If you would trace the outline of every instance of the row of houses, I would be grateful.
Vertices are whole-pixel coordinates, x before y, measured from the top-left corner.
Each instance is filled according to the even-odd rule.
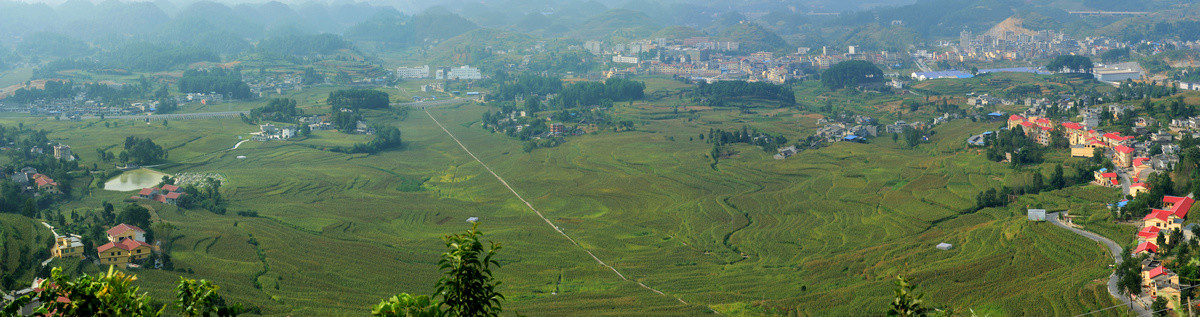
[[[1172,307],[1176,307],[1180,304],[1181,292],[1178,274],[1168,269],[1156,258],[1159,247],[1156,243],[1161,234],[1169,244],[1170,232],[1176,230],[1183,230],[1182,225],[1195,200],[1190,197],[1164,196],[1162,200],[1164,209],[1153,209],[1148,215],[1143,218],[1143,227],[1137,234],[1138,244],[1131,254],[1136,255],[1149,255],[1142,262],[1142,283],[1143,293],[1149,295],[1152,300],[1165,297]]]

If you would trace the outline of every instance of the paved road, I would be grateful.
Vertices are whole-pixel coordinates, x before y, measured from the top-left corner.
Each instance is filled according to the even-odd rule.
[[[1065,225],[1058,221],[1059,212],[1047,214],[1047,221],[1059,227],[1063,228],[1097,242],[1103,244],[1109,251],[1113,258],[1115,263],[1118,264],[1122,262],[1122,258],[1123,248],[1113,241],[1097,234]],[[1131,307],[1134,312],[1140,316],[1151,316],[1150,311],[1141,305],[1132,305],[1129,297],[1121,294],[1117,287],[1118,280],[1115,274],[1109,276],[1107,286],[1108,290],[1113,297],[1122,301],[1126,307]]]

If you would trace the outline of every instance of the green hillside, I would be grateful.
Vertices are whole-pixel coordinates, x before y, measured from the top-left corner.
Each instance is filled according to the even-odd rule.
[[[54,244],[52,232],[39,222],[24,216],[12,214],[0,214],[0,288],[6,291],[11,291],[28,287],[40,266],[40,262],[50,257],[49,248]]]
[[[572,36],[581,39],[606,39],[617,36],[627,39],[636,39],[648,36],[662,27],[659,23],[643,13],[635,11],[622,9],[614,9],[591,17],[584,21],[581,25],[572,27]]]

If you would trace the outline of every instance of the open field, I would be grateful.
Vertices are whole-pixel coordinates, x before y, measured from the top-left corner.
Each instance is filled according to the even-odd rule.
[[[841,143],[776,161],[759,148],[732,144],[735,155],[710,168],[709,145],[696,137],[712,128],[735,129],[745,125],[797,140],[811,134],[817,118],[799,110],[756,106],[749,114],[735,108],[672,112],[677,99],[617,105],[613,113],[638,122],[637,131],[576,136],[558,147],[522,152],[520,141],[482,130],[477,123],[485,108],[474,103],[435,107],[428,111],[556,225],[581,244],[576,247],[535,216],[418,109],[397,125],[404,134],[405,148],[369,156],[332,153],[310,147],[361,142],[360,138],[323,130],[303,141],[248,142],[230,151],[238,136],[258,129],[233,118],[143,123],[124,122],[108,129],[97,120],[75,122],[34,119],[0,119],[0,124],[21,123],[50,131],[50,137],[71,145],[86,165],[96,161],[95,148],[112,149],[128,135],[151,137],[171,152],[163,172],[219,173],[229,179],[222,189],[231,204],[226,216],[149,203],[157,217],[178,227],[167,243],[177,268],[194,270],[195,274],[146,270],[138,271],[140,285],[156,298],[170,298],[179,275],[214,280],[228,296],[271,315],[361,315],[382,298],[400,292],[430,293],[436,278],[442,236],[467,229],[466,218],[480,216],[487,239],[502,242],[500,278],[507,310],[532,315],[701,315],[716,310],[725,314],[876,315],[886,310],[895,276],[901,273],[920,284],[931,304],[993,315],[1068,315],[1114,304],[1101,281],[1109,274],[1106,252],[1095,243],[1047,224],[1025,222],[1024,207],[1034,201],[1054,210],[1070,209],[1088,229],[1111,237],[1130,236],[1124,227],[1108,223],[1103,205],[1117,196],[1111,189],[1077,187],[1025,197],[1008,207],[967,213],[978,191],[1016,182],[1025,174],[964,148],[964,138],[996,126],[962,119],[938,127],[930,143],[910,151],[882,136],[867,144]],[[132,193],[92,189],[89,197],[62,206],[63,211],[97,209],[102,201],[120,202]],[[632,279],[664,292],[667,296],[650,292],[596,264],[581,248],[590,251]],[[320,104],[327,91],[312,89],[299,98],[301,106]],[[649,84],[656,89],[677,89],[670,80]],[[941,241],[956,245],[952,251],[934,249]],[[236,216],[243,210],[257,211],[259,218]]]

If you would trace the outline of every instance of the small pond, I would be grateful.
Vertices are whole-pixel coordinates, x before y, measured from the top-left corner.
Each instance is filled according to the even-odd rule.
[[[134,170],[126,171],[120,175],[113,178],[105,182],[104,189],[112,191],[136,191],[148,187],[154,186],[161,182],[163,176],[168,176],[168,174],[148,169],[143,168]]]

